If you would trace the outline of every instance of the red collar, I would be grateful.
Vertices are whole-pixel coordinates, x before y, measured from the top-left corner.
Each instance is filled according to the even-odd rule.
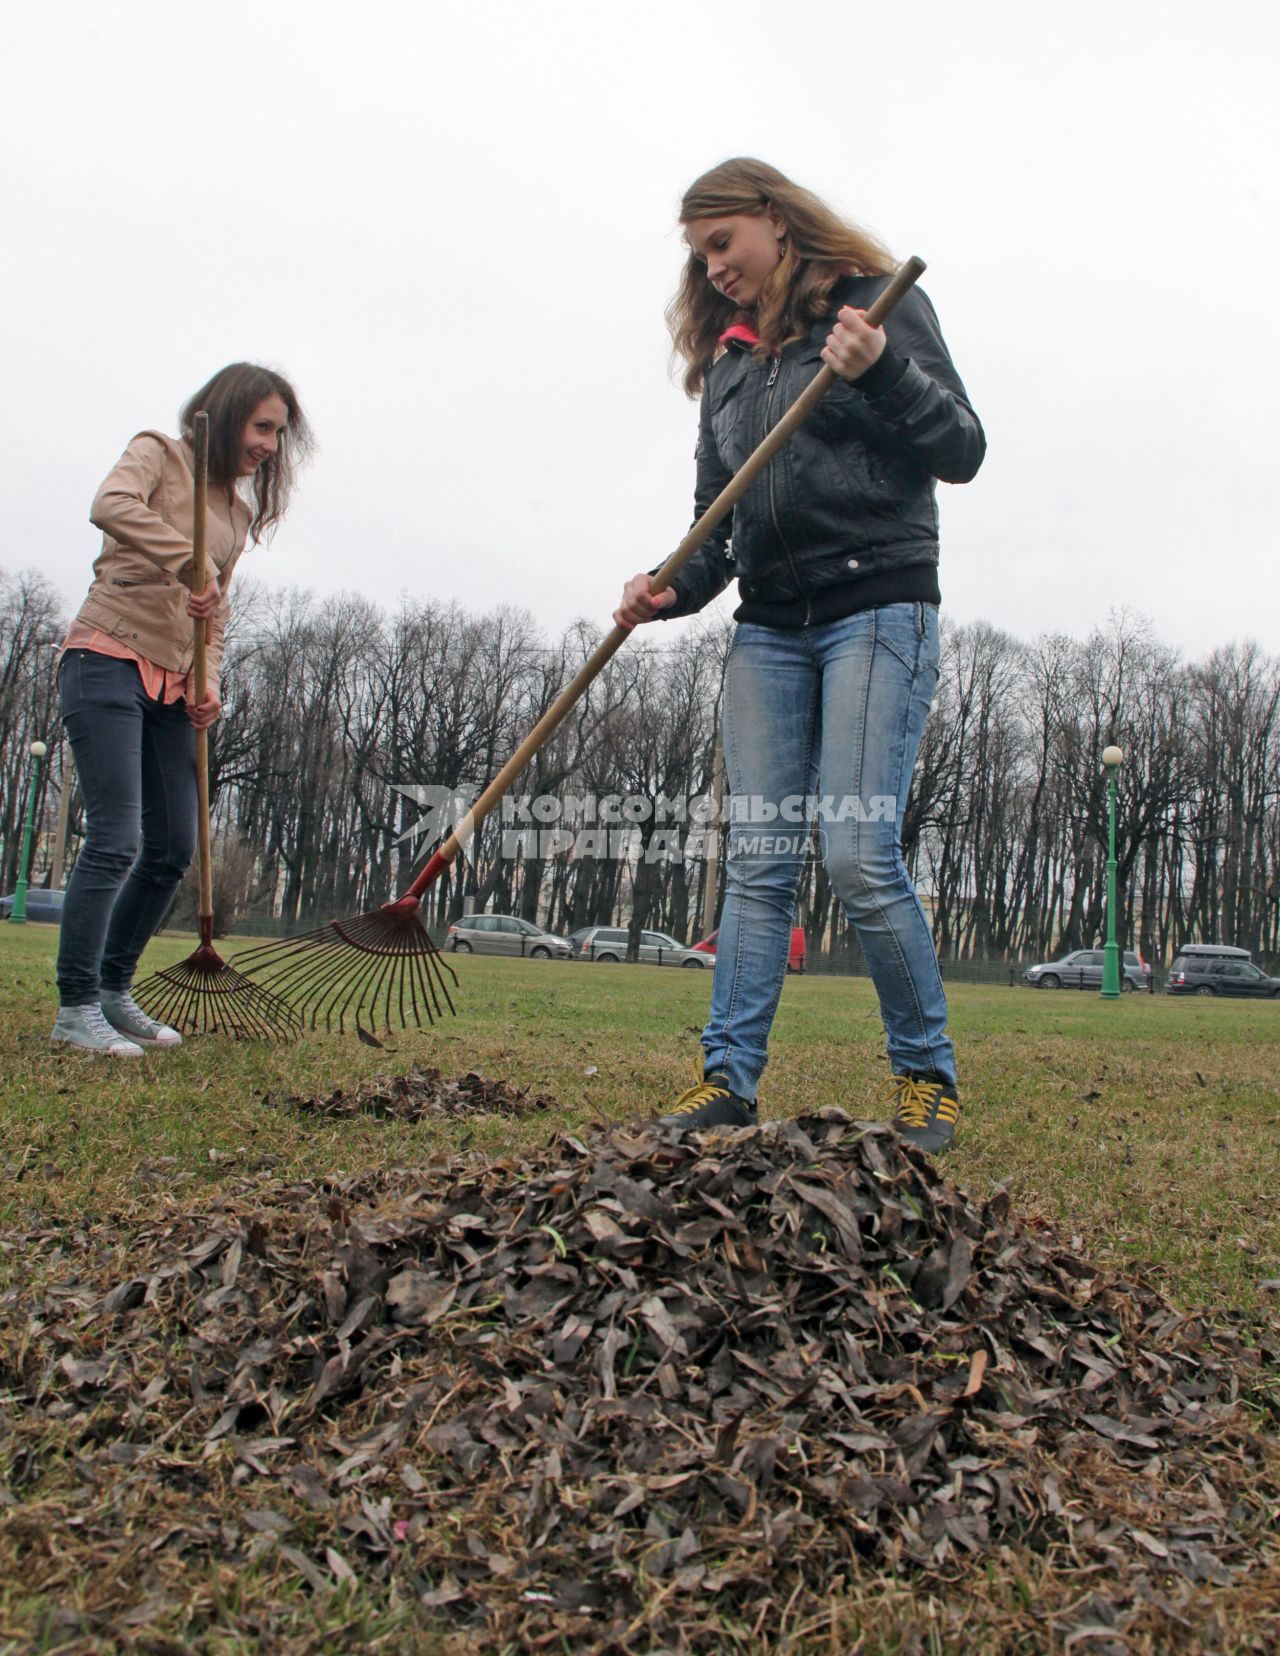
[[[719,336],[719,343],[727,346],[731,341],[743,344],[752,348],[758,346],[760,342],[757,334],[748,321],[744,318],[734,322]]]
[[[719,343],[727,348],[731,342],[743,345],[750,349],[758,348],[761,342],[758,335],[750,323],[743,317],[729,326],[719,337]],[[780,353],[776,350],[771,350],[770,355],[776,358]]]

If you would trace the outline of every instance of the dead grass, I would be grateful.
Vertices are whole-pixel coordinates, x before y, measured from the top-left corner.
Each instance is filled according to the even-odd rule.
[[[35,926],[0,933],[0,1018],[8,1032],[7,1099],[0,1135],[0,1224],[138,1212],[217,1187],[228,1174],[259,1171],[288,1177],[404,1165],[469,1142],[479,1149],[526,1148],[558,1129],[645,1116],[688,1084],[709,992],[709,973],[477,958],[459,960],[462,1014],[428,1032],[397,1036],[380,1052],[347,1038],[312,1036],[292,1048],[193,1041],[181,1052],[108,1067],[48,1051],[54,934]],[[1280,1278],[1280,1005],[1132,997],[1107,1005],[1094,995],[955,985],[950,992],[965,1115],[947,1174],[977,1192],[1007,1180],[1018,1205],[1080,1236],[1100,1263],[1152,1268],[1176,1302],[1267,1314],[1280,1302],[1262,1283]],[[787,981],[761,1102],[765,1116],[791,1115],[830,1103],[861,1117],[882,1117],[886,1065],[873,992],[867,980],[811,977]],[[302,1120],[261,1108],[262,1094],[321,1094],[416,1064],[456,1077],[472,1069],[555,1098],[551,1109],[526,1121]],[[154,944],[147,966],[188,953],[190,940],[175,935]]]
[[[239,1047],[206,1041],[132,1065],[102,1065],[51,1052],[53,932],[0,928],[0,1017],[6,1030],[5,1107],[0,1127],[0,1284],[56,1278],[92,1226],[118,1233],[122,1262],[139,1227],[210,1203],[245,1180],[271,1183],[423,1165],[450,1152],[524,1153],[561,1131],[643,1117],[687,1083],[709,994],[710,974],[478,959],[460,961],[460,1018],[377,1051],[348,1040],[313,1036],[294,1048]],[[1275,1060],[1280,1007],[1128,997],[1109,1006],[1090,995],[954,985],[950,992],[966,1113],[945,1174],[980,1197],[1007,1181],[1017,1211],[1049,1220],[1099,1265],[1146,1274],[1180,1306],[1243,1325],[1275,1325],[1280,1275],[1280,1094]],[[220,1525],[244,1526],[254,1497],[230,1465],[213,1500],[174,1467],[175,1514],[209,1535],[194,1553],[147,1529],[90,1571],[79,1543],[59,1562],[60,1538],[108,1525],[120,1489],[100,1471],[86,1484],[83,1423],[50,1424],[42,1442],[0,1455],[0,1650],[333,1651],[357,1648],[456,1653],[495,1648],[427,1616],[412,1586],[339,1580],[318,1590],[269,1547],[248,1566],[229,1564]],[[1105,1570],[1079,1575],[1069,1559],[1010,1545],[996,1562],[959,1563],[934,1577],[852,1566],[822,1606],[779,1627],[724,1621],[719,1649],[806,1652],[1038,1651],[1056,1648],[1054,1628],[1106,1585]],[[876,1117],[886,1068],[873,994],[866,980],[789,979],[762,1098],[765,1116],[792,1116],[829,1104]],[[1248,1587],[1202,1585],[1189,1611],[1177,1582],[1116,1640],[1102,1619],[1082,1646],[1091,1652],[1264,1651],[1258,1632],[1280,1593],[1280,1564],[1260,1544],[1258,1566]],[[357,1110],[337,1117],[264,1107],[262,1095],[321,1095],[417,1065],[458,1077],[472,1069],[553,1100],[537,1113],[408,1119]],[[154,944],[147,968],[182,958],[191,940],[174,936]],[[303,1507],[292,1543],[312,1540]]]

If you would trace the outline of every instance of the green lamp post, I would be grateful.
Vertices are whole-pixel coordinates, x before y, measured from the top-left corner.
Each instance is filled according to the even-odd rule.
[[[1109,845],[1107,865],[1107,936],[1104,953],[1101,998],[1119,999],[1121,995],[1120,956],[1116,933],[1117,892],[1116,833],[1116,773],[1123,760],[1122,750],[1118,746],[1110,745],[1103,750],[1102,761],[1108,772],[1108,789]]]
[[[37,740],[31,743],[29,749],[34,761],[28,795],[27,808],[15,887],[13,907],[10,918],[12,923],[27,923],[26,909],[27,875],[34,821],[39,765],[47,750],[45,742]]]

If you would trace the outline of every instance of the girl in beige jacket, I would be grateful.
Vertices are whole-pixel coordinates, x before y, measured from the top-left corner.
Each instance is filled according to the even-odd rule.
[[[215,687],[198,704],[192,680],[193,617],[208,621],[208,683],[217,687],[232,573],[247,542],[265,539],[287,510],[296,466],[311,446],[311,433],[293,388],[280,374],[254,364],[236,363],[221,370],[187,402],[180,415],[180,440],[149,430],[136,435],[99,489],[89,515],[104,536],[91,587],[63,645],[59,676],[63,718],[86,806],[86,838],[66,889],[57,970],[61,1007],[50,1039],[85,1051],[138,1057],[145,1046],[176,1046],[181,1036],[142,1013],[130,993],[136,961],[161,920],[193,855],[196,832],[195,729],[212,726],[222,706]],[[192,430],[197,412],[207,411],[210,427],[206,549],[214,571],[202,592],[191,592],[194,489]]]

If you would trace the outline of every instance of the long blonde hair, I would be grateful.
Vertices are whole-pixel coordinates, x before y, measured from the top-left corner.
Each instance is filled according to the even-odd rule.
[[[776,169],[758,160],[740,157],[727,160],[696,179],[682,199],[678,221],[683,225],[699,219],[762,214],[773,207],[787,227],[780,260],[760,294],[752,322],[765,353],[803,335],[809,323],[825,314],[832,289],[843,275],[888,275],[895,266],[889,251],[872,235],[843,219],[814,194],[795,184]],[[683,387],[691,397],[697,396],[718,353],[720,336],[739,313],[739,307],[711,286],[704,261],[691,252],[665,317],[672,337],[672,364],[683,364]]]

